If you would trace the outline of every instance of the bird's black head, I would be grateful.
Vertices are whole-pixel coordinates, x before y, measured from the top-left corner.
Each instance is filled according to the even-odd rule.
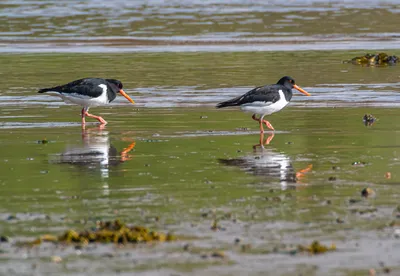
[[[295,81],[292,77],[288,76],[285,76],[283,77],[276,83],[282,85],[290,89],[294,88],[295,82]]]
[[[117,88],[115,92],[115,93],[118,92],[123,96],[130,102],[133,104],[134,104],[134,102],[123,90],[123,85],[121,81],[114,79],[106,79],[106,81],[114,86],[118,87]],[[115,95],[114,93],[114,97],[115,99]]]
[[[106,81],[110,83],[115,85],[118,89],[118,91],[122,89],[123,87],[123,85],[121,81],[114,79],[106,79]]]
[[[293,89],[294,88],[300,92],[308,96],[310,96],[310,94],[298,86],[296,84],[294,79],[288,76],[283,76],[277,83],[277,84],[282,85],[289,89]]]

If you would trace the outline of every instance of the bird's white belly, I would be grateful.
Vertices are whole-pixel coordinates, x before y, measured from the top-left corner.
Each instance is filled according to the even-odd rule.
[[[108,103],[107,97],[103,97],[103,93],[100,97],[94,98],[88,96],[84,96],[76,94],[63,94],[59,93],[59,96],[67,103],[73,103],[82,106],[88,107],[92,107],[104,105]]]
[[[262,116],[269,115],[273,113],[277,112],[284,108],[289,102],[286,99],[282,91],[280,90],[279,89],[279,93],[280,97],[279,100],[274,103],[258,101],[245,104],[241,105],[241,110],[252,113],[262,115]]]
[[[255,114],[264,115],[269,115],[273,113],[277,112],[284,108],[288,103],[285,99],[283,99],[271,104],[270,104],[263,102],[256,102],[245,104],[241,106],[241,110],[245,111],[246,112],[250,112]]]

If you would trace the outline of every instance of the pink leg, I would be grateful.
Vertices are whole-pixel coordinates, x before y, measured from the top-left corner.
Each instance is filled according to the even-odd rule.
[[[260,132],[263,133],[264,133],[263,124],[264,122],[265,124],[269,129],[274,130],[275,130],[272,125],[269,121],[263,119],[263,116],[260,117],[260,119],[257,119],[255,116],[255,114],[253,114],[252,119],[259,122],[260,124]]]
[[[265,120],[263,120],[263,124],[264,122],[268,128],[272,130],[274,130],[273,126],[272,125],[269,121]]]
[[[263,124],[261,120],[262,119],[258,119],[254,116],[256,115],[254,114],[252,115],[252,119],[259,122],[260,128],[260,133],[264,133]]]
[[[103,125],[107,124],[107,120],[106,122],[102,117],[91,114],[89,114],[86,110],[85,114],[86,116],[96,119]]]
[[[83,108],[81,112],[82,122],[82,129],[86,128],[85,127],[85,108]]]

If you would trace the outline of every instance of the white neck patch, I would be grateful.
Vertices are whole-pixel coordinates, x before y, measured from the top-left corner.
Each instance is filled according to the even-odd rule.
[[[107,86],[105,84],[102,84],[98,85],[98,86],[103,89],[103,93],[106,93],[107,91]]]
[[[107,91],[107,85],[103,84],[99,84],[101,85],[98,85],[103,91],[101,95],[97,98],[96,97],[96,101],[103,104],[107,104],[109,101],[108,102]]]

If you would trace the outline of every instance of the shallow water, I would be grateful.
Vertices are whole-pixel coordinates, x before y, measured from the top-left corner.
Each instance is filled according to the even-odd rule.
[[[383,48],[388,54],[400,56],[397,20],[399,12],[397,1],[367,1],[361,6],[352,2],[299,1],[287,3],[280,1],[147,1],[146,5],[137,1],[7,1],[0,3],[0,68],[0,143],[2,150],[0,157],[0,235],[10,236],[11,242],[0,242],[0,275],[11,275],[189,275],[367,275],[372,267],[378,274],[388,267],[393,275],[400,274],[400,240],[396,231],[400,231],[399,192],[400,141],[397,120],[399,116],[400,66],[362,67],[342,62],[367,52]],[[111,220],[116,218],[162,231],[171,231],[184,238],[177,242],[136,246],[92,245],[80,247],[45,244],[32,248],[17,246],[15,242],[34,239],[45,233],[57,235],[70,228],[85,229],[92,227],[99,220]],[[85,131],[80,130],[80,107],[64,104],[59,98],[35,93],[39,88],[62,84],[75,79],[92,76],[121,79],[126,92],[137,102],[133,106],[120,96],[107,107],[92,108],[90,112],[104,117],[109,123],[104,129],[90,120]],[[299,85],[313,95],[307,98],[296,92],[289,106],[268,118],[277,131],[264,134],[262,147],[257,124],[249,115],[234,109],[214,109],[216,103],[241,94],[256,86],[275,82],[285,74],[294,77]],[[297,244],[310,244],[313,240],[336,245],[337,251],[315,256],[293,252]],[[364,126],[364,114],[373,114],[378,120],[371,126]],[[375,197],[363,198],[360,193],[366,186],[375,190]],[[219,226],[217,232],[211,228],[216,218]],[[61,263],[52,262],[54,255],[62,258]]]
[[[321,107],[366,106],[397,107],[400,89],[400,73],[398,66],[380,67],[361,67],[342,62],[363,53],[356,51],[328,51],[306,52],[300,52],[212,53],[183,53],[87,54],[66,55],[56,54],[30,55],[0,55],[0,62],[4,65],[0,69],[0,74],[8,85],[0,88],[0,106],[25,107],[29,105],[53,108],[65,105],[59,98],[35,93],[39,88],[62,84],[70,80],[92,76],[118,78],[123,82],[125,90],[137,100],[135,107],[164,107],[213,106],[218,102],[246,92],[256,86],[273,83],[284,75],[293,76],[299,85],[312,93],[312,97],[304,97],[298,93],[294,93],[295,100],[290,104],[294,106]],[[124,99],[117,98],[112,106],[128,105]],[[398,50],[387,50],[391,54],[400,55]],[[117,68],[109,65],[118,64]]]
[[[8,243],[2,245],[1,271],[8,274],[39,273],[109,274],[115,272],[153,274],[189,273],[234,274],[280,273],[349,274],[374,268],[379,271],[381,262],[395,271],[399,268],[399,240],[395,238],[396,226],[390,226],[390,222],[397,221],[399,167],[397,124],[398,67],[370,68],[344,64],[340,61],[354,52],[303,52],[293,53],[277,52],[272,57],[273,61],[291,59],[294,63],[279,65],[279,72],[289,72],[313,96],[305,98],[297,93],[289,107],[269,119],[277,130],[269,145],[260,148],[256,123],[246,114],[233,109],[217,110],[212,106],[217,102],[244,92],[251,88],[250,84],[273,82],[280,77],[275,66],[261,61],[263,54],[227,53],[221,56],[210,54],[172,54],[92,55],[90,59],[80,55],[22,55],[0,56],[5,65],[0,72],[8,82],[8,86],[1,89],[0,142],[3,146],[0,170],[2,234],[11,236],[13,241],[32,239],[43,233],[59,234],[70,227],[81,229],[92,226],[96,220],[120,218],[126,221],[197,238],[169,244],[122,249],[112,246],[91,246],[81,249],[68,247],[61,249],[46,244],[36,250],[18,249]],[[104,75],[118,75],[125,84],[124,88],[138,103],[132,106],[121,97],[107,107],[92,108],[92,113],[102,115],[110,123],[102,130],[92,121],[84,132],[80,127],[79,107],[64,104],[59,98],[35,93],[39,87],[59,84],[62,80],[98,74],[98,67]],[[334,242],[339,250],[322,257],[289,256],[284,246],[309,243],[315,239],[327,244]],[[367,112],[379,118],[373,126],[366,127],[361,119]],[[373,199],[362,199],[360,190],[369,186],[377,193]],[[216,216],[223,230],[213,232],[211,225]],[[206,257],[216,250],[224,250],[225,258]],[[62,256],[63,265],[51,263],[50,256]],[[117,71],[106,66],[111,60],[120,64]],[[315,74],[306,74],[304,68],[311,68]],[[386,172],[391,172],[391,179],[385,179]],[[314,63],[324,58],[326,63]],[[189,250],[184,250],[184,244],[189,244]],[[47,144],[39,143],[46,138]]]
[[[59,233],[71,227],[83,228],[92,225],[97,219],[110,219],[118,217],[128,221],[199,238],[193,241],[183,241],[165,245],[118,248],[111,246],[91,246],[77,250],[68,247],[61,250],[48,245],[38,250],[17,249],[2,243],[2,273],[20,274],[31,270],[40,273],[58,272],[79,274],[101,272],[105,275],[115,272],[172,273],[219,273],[240,275],[261,272],[273,275],[275,270],[289,273],[311,269],[316,273],[337,275],[341,271],[354,271],[380,267],[379,261],[394,269],[398,268],[399,241],[389,223],[397,220],[395,209],[399,201],[397,190],[399,179],[399,138],[395,129],[398,110],[389,108],[321,108],[315,109],[289,108],[270,119],[278,130],[264,150],[257,145],[259,139],[255,123],[239,112],[203,108],[181,109],[140,109],[136,111],[123,105],[104,130],[92,125],[83,132],[78,126],[55,125],[44,127],[6,129],[0,135],[0,142],[4,148],[0,169],[2,232],[15,240],[34,237],[46,233]],[[283,245],[310,243],[314,238],[328,244],[334,241],[339,251],[320,257],[299,256],[294,257],[275,250]],[[63,114],[54,109],[44,109],[42,115],[45,121],[62,121],[64,113],[74,113],[72,108],[64,106]],[[367,111],[380,118],[372,127],[363,126],[362,117]],[[203,258],[202,254],[223,249],[226,259]],[[361,189],[371,186],[377,196],[368,200],[361,197]],[[210,230],[215,213],[223,230],[216,231]],[[48,259],[54,255],[61,256],[65,265],[52,264]],[[250,244],[251,248],[242,253],[241,244]],[[391,179],[385,179],[385,172],[392,172]],[[182,249],[187,242],[190,246],[189,252]],[[46,145],[37,142],[44,138],[48,139]],[[241,127],[252,128],[248,130],[235,130]],[[91,267],[85,266],[90,259]]]
[[[362,5],[353,1],[310,1],[306,0],[294,1],[238,1],[234,0],[212,1],[103,1],[24,1],[7,0],[0,2],[0,52],[100,52],[143,51],[147,52],[168,51],[176,52],[187,51],[278,51],[357,49],[380,49],[397,48],[400,36],[397,23],[399,14],[398,1],[363,1]]]

